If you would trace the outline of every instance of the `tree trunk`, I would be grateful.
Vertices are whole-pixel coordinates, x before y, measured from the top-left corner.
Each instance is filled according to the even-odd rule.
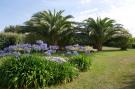
[[[61,51],[65,51],[65,47],[63,46],[59,46],[59,50]]]
[[[98,51],[102,51],[102,45],[98,45],[97,51],[98,49]]]
[[[127,50],[127,47],[121,47],[121,50]]]
[[[97,49],[98,51],[102,51],[102,43],[96,43],[93,47]]]
[[[55,39],[53,44],[55,45],[58,45],[57,39],[56,41]]]
[[[96,45],[93,45],[93,49],[97,49]]]

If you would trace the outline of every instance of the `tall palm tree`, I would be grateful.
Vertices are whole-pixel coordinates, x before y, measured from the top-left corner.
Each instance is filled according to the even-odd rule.
[[[72,26],[72,22],[69,20],[72,18],[74,18],[70,15],[64,16],[62,15],[64,11],[61,10],[57,12],[54,9],[54,12],[51,12],[50,10],[48,11],[39,12],[35,14],[34,14],[30,20],[25,23],[28,28],[33,28],[30,31],[38,33],[41,35],[45,35],[44,36],[46,40],[49,44],[53,44],[58,45],[61,39],[62,41],[65,37],[66,36],[67,36],[72,33],[73,29]]]
[[[112,35],[116,33],[117,29],[114,29],[114,27],[115,21],[111,19],[106,17],[107,18],[100,19],[102,18],[97,18],[96,20],[92,18],[87,18],[89,19],[85,20],[86,24],[86,28],[88,32],[88,34],[90,37],[90,39],[92,43],[94,48],[95,48],[99,51],[103,50],[102,49],[102,46],[104,42],[108,40]]]

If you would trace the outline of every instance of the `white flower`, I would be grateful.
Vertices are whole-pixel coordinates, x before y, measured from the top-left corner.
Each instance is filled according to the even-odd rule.
[[[59,46],[55,45],[53,45],[49,47],[51,48],[49,49],[55,50],[59,49]]]
[[[46,57],[48,60],[56,62],[61,63],[67,62],[64,58],[60,57]]]

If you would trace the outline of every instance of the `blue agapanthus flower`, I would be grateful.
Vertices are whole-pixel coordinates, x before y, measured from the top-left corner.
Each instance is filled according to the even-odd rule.
[[[14,53],[17,58],[19,56],[16,54],[25,54],[23,53],[28,54],[29,54],[33,52],[44,52],[48,55],[52,55],[50,54],[57,52],[55,51],[59,49],[59,46],[55,45],[48,46],[47,44],[40,40],[36,41],[36,44],[22,44],[12,45],[8,47],[7,47],[0,51],[0,56],[5,56],[11,54],[13,54],[14,56]]]

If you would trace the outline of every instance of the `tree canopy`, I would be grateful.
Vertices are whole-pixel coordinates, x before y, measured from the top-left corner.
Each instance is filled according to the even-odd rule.
[[[53,12],[49,11],[37,12],[39,13],[34,14],[30,20],[26,22],[25,21],[26,26],[28,26],[30,28],[35,29],[30,31],[33,31],[37,33],[41,33],[40,34],[44,35],[44,36],[48,43],[57,45],[61,43],[58,43],[58,42],[63,40],[63,38],[64,38],[73,32],[73,28],[72,24],[73,22],[69,20],[74,17],[70,15],[64,16],[63,15],[64,10],[63,12],[62,10],[57,12],[54,10]]]

